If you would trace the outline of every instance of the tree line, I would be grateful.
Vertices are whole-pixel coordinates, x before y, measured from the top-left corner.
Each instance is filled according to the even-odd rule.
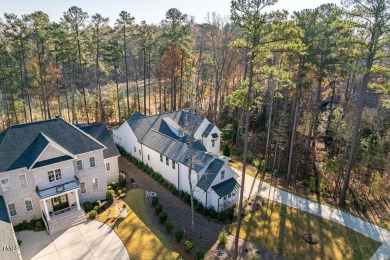
[[[243,160],[243,172],[251,156],[261,158],[262,162],[257,164],[258,173],[282,176],[288,185],[302,185],[318,195],[325,195],[341,205],[349,204],[364,209],[378,202],[382,212],[389,212],[389,198],[385,191],[389,186],[390,117],[389,112],[389,50],[390,2],[386,0],[344,0],[341,7],[327,3],[314,9],[307,9],[291,14],[284,10],[266,11],[278,0],[232,0],[230,18],[224,18],[215,13],[208,14],[205,23],[196,23],[186,14],[175,8],[169,9],[160,24],[135,23],[134,18],[128,11],[122,11],[114,23],[99,14],[90,15],[76,6],[69,8],[58,23],[51,21],[48,15],[40,11],[20,16],[6,13],[0,24],[0,117],[2,129],[14,124],[50,119],[58,115],[73,123],[84,122],[121,122],[135,112],[150,114],[190,107],[198,113],[204,114],[223,130],[226,144],[236,147]]]

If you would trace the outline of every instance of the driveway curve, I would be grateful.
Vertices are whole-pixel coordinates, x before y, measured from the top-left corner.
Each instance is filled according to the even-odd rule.
[[[86,221],[86,222],[57,233],[50,235],[45,231],[40,232],[24,231],[18,233],[17,238],[22,241],[20,250],[23,259],[46,260],[90,259],[94,260],[101,259],[130,260],[129,256],[123,242],[111,228],[105,224],[97,221]]]

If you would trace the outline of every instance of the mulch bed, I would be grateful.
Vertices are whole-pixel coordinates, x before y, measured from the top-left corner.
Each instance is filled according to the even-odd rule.
[[[213,252],[215,256],[215,245],[218,240],[218,236],[223,227],[222,225],[214,220],[209,219],[196,212],[194,213],[195,227],[193,232],[191,232],[191,210],[189,206],[156,181],[150,176],[138,168],[123,157],[119,157],[119,169],[126,174],[127,180],[134,179],[136,184],[135,186],[148,191],[156,192],[159,198],[159,202],[162,206],[164,211],[168,213],[168,221],[172,222],[174,226],[174,230],[169,234],[166,230],[165,224],[160,224],[151,203],[151,198],[146,198],[146,205],[152,219],[159,230],[167,237],[178,252],[186,259],[193,259],[198,251],[202,251],[206,254],[208,252],[214,247]],[[175,239],[174,234],[177,229],[181,229],[184,230],[184,237],[181,243],[177,243]],[[184,247],[184,241],[188,240],[194,243],[194,247],[191,254],[185,252]],[[262,253],[262,259],[276,259],[265,257],[267,254]],[[127,188],[132,188],[133,184],[129,183]],[[246,252],[242,252],[243,256],[245,256]],[[261,251],[266,249],[255,249]]]

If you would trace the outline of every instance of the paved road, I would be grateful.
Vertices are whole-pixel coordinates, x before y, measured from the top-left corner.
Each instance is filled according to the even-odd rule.
[[[370,259],[371,260],[390,260],[390,232],[386,230],[359,218],[337,209],[300,197],[277,188],[253,178],[252,176],[246,175],[245,180],[244,197],[249,197],[255,195],[260,196],[297,209],[302,210],[329,220],[347,227],[355,231],[365,235],[372,239],[382,243],[382,244]],[[241,171],[235,169],[237,173],[241,176]],[[241,182],[241,177],[237,180]]]

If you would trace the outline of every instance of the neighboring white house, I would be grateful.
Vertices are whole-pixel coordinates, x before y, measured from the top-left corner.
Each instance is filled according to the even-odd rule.
[[[84,221],[85,217],[80,203],[105,199],[107,187],[107,181],[117,180],[119,172],[118,167],[118,158],[119,154],[104,124],[94,125],[79,128],[60,118],[12,126],[0,133],[0,196],[4,199],[10,219],[13,225],[42,217],[50,233],[64,229],[78,222]]]
[[[219,155],[221,131],[214,125],[210,123],[205,117],[192,113],[188,110],[180,110],[178,111],[162,113],[157,115],[145,116],[139,113],[134,114],[120,126],[112,131],[115,143],[122,147],[133,156],[151,167],[180,190],[190,192],[188,175],[189,165],[188,125],[192,125],[194,130],[193,157],[195,162],[193,168],[191,179],[194,187],[194,197],[206,207],[213,207],[217,212],[236,203],[240,186],[236,181],[237,175],[228,164],[228,158]]]

